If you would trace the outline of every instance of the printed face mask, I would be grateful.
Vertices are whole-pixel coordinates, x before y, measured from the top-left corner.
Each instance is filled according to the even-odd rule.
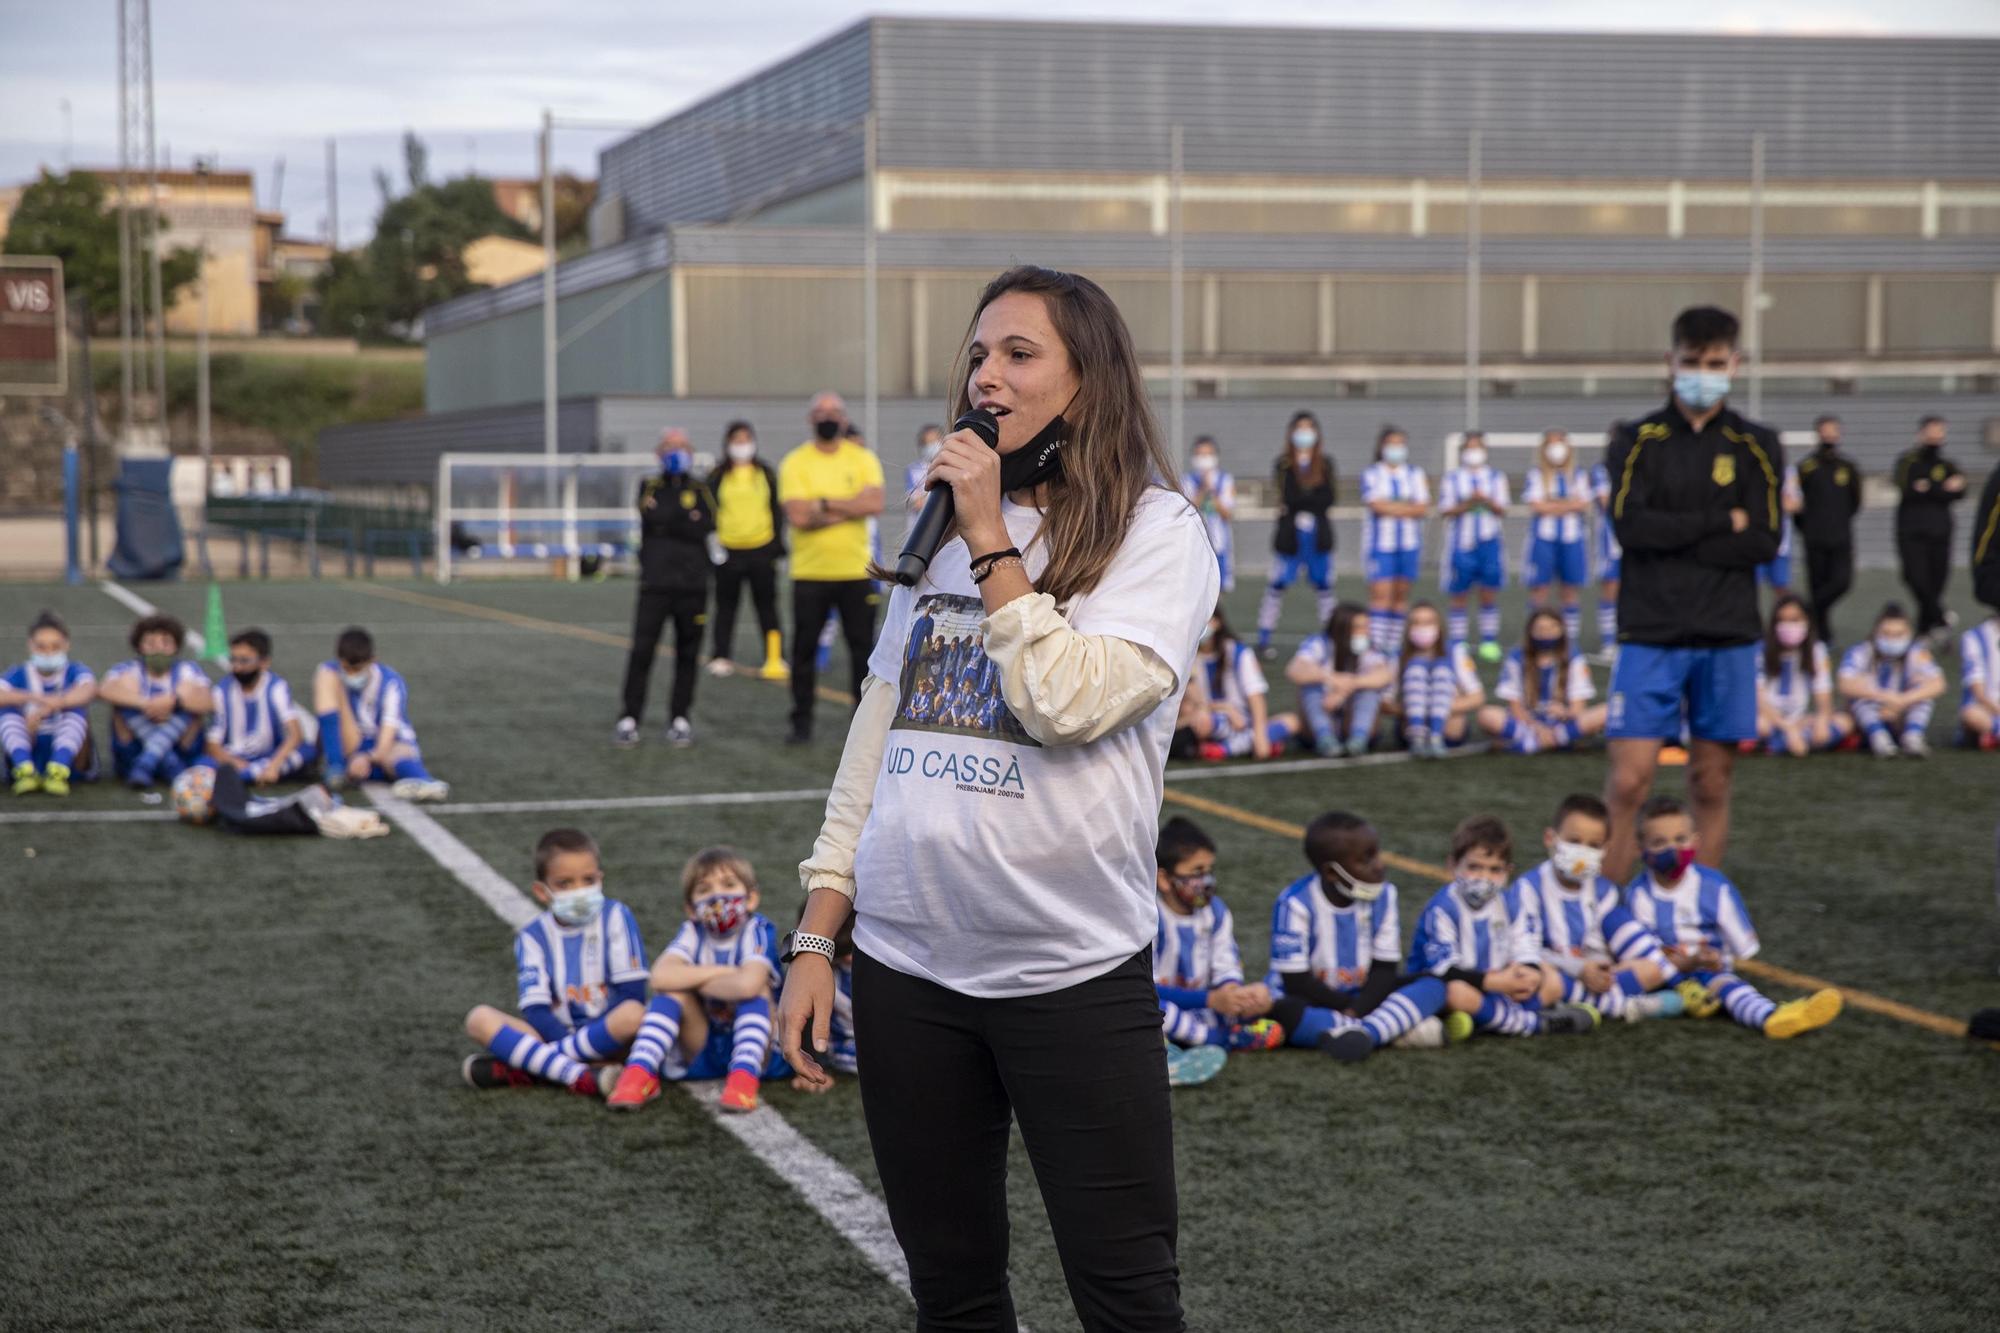
[[[747,916],[747,894],[716,894],[697,900],[694,904],[695,919],[713,933],[724,935],[731,934],[742,925]]]
[[[68,656],[66,652],[58,651],[51,653],[31,653],[30,658],[31,664],[36,671],[46,675],[53,675],[64,671],[68,663]]]
[[[549,909],[560,924],[572,927],[584,925],[595,918],[602,909],[604,898],[601,883],[592,883],[574,889],[553,893]]]
[[[751,462],[756,456],[757,448],[754,442],[736,442],[730,444],[727,449],[728,455],[732,462],[739,464]]]
[[[1775,636],[1780,645],[1787,647],[1797,647],[1805,642],[1809,628],[1805,621],[1780,621],[1775,628]]]
[[[1476,910],[1483,909],[1498,894],[1503,886],[1499,880],[1477,875],[1460,875],[1455,883],[1466,904]]]
[[[1358,879],[1336,862],[1328,862],[1325,869],[1335,885],[1348,897],[1359,902],[1370,902],[1380,897],[1387,881],[1366,881]]]
[[[1698,849],[1692,846],[1671,846],[1644,853],[1642,859],[1655,878],[1663,884],[1670,884],[1678,881],[1695,861]]]
[[[691,464],[691,453],[686,450],[677,449],[668,451],[661,455],[662,468],[665,475],[672,477],[683,475],[688,471]]]
[[[1675,397],[1688,406],[1703,412],[1721,402],[1730,393],[1731,377],[1727,372],[1707,371],[1679,371],[1674,375],[1673,390]]]
[[[1210,902],[1216,885],[1216,876],[1212,872],[1193,876],[1168,876],[1174,898],[1188,912],[1198,912]]]
[[[1605,854],[1604,849],[1558,839],[1551,855],[1559,877],[1570,883],[1585,884],[1592,882],[1600,874]]]

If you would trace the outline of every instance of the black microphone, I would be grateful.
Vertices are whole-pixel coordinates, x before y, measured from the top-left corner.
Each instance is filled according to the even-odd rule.
[[[941,483],[930,488],[928,497],[899,554],[894,573],[897,583],[903,586],[914,586],[922,579],[954,517],[955,501],[951,486]],[[954,424],[953,431],[970,430],[981,438],[989,448],[998,449],[998,423],[994,413],[974,407],[960,416]]]

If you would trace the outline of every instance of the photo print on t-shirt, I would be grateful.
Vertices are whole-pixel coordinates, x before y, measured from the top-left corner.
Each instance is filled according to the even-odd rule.
[[[1002,695],[999,668],[985,653],[979,627],[986,616],[981,599],[939,592],[918,599],[913,610],[910,633],[904,648],[898,712],[891,729],[984,737],[1014,745],[1039,747],[1008,708]]]

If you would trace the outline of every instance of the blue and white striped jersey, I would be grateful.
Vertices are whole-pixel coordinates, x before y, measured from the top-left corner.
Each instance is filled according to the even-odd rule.
[[[1409,463],[1394,464],[1378,461],[1364,470],[1361,481],[1361,493],[1364,504],[1385,501],[1431,503],[1428,477],[1421,468]],[[1421,549],[1423,520],[1412,518],[1387,518],[1369,512],[1364,521],[1364,551],[1369,552],[1397,552]]]
[[[1796,464],[1786,466],[1781,487],[1781,502],[1786,505],[1803,505],[1803,492]],[[1780,559],[1791,554],[1795,524],[1792,512],[1786,511],[1781,515],[1780,528],[1780,542],[1777,555]]]
[[[1439,504],[1441,509],[1455,508],[1478,494],[1503,507],[1510,503],[1510,483],[1505,473],[1488,464],[1477,468],[1460,467],[1446,472],[1440,480]],[[1502,519],[1489,508],[1476,508],[1446,521],[1446,546],[1448,550],[1470,551],[1487,542],[1500,540],[1502,533]]]
[[[342,682],[357,725],[364,740],[371,743],[386,731],[404,744],[416,744],[416,735],[408,717],[408,689],[403,679],[395,670],[378,661],[368,664],[364,685],[358,690]],[[344,667],[337,661],[330,660],[323,665],[338,674],[344,674]]]
[[[1250,717],[1249,698],[1268,695],[1270,687],[1253,648],[1240,642],[1230,640],[1224,647],[1222,654],[1212,661],[1198,661],[1207,699],[1212,703],[1228,703],[1241,710],[1246,720]]]
[[[1628,902],[1631,913],[1667,947],[1687,947],[1706,944],[1721,953],[1724,968],[1755,956],[1761,946],[1738,889],[1727,877],[1712,867],[1698,864],[1691,867],[1671,889],[1660,886],[1644,871],[1628,887]]]
[[[1520,898],[1520,909],[1530,915],[1539,938],[1542,961],[1573,975],[1584,961],[1609,962],[1627,955],[1637,941],[1657,946],[1645,929],[1630,918],[1615,883],[1599,874],[1589,885],[1567,886],[1557,874],[1553,862],[1546,861],[1517,879],[1508,892]]]
[[[283,741],[286,725],[297,717],[290,688],[284,679],[267,669],[248,691],[229,675],[214,687],[214,708],[207,727],[207,738],[238,758],[256,760],[269,757]]]
[[[1538,923],[1524,905],[1523,897],[1503,889],[1492,897],[1483,908],[1473,909],[1460,897],[1455,884],[1448,884],[1434,894],[1420,915],[1412,940],[1408,966],[1410,973],[1441,975],[1452,967],[1488,972],[1517,963],[1539,964],[1541,953]]]
[[[1388,690],[1389,697],[1400,703],[1404,668],[1422,663],[1437,664],[1448,659],[1456,692],[1460,695],[1483,692],[1483,687],[1470,651],[1463,641],[1453,641],[1441,652],[1436,652],[1420,657],[1413,654],[1409,659],[1397,659]]]
[[[772,922],[760,913],[751,913],[743,925],[727,936],[719,936],[696,921],[685,921],[664,950],[664,954],[693,965],[739,966],[749,962],[761,962],[768,971],[772,987],[776,991],[782,980],[778,935]]]
[[[1334,652],[1330,639],[1323,631],[1306,638],[1295,652],[1295,660],[1302,660],[1321,670],[1334,671]],[[1367,674],[1391,663],[1391,658],[1372,647],[1356,656],[1352,672],[1358,675]]]
[[[1962,665],[1962,705],[1982,704],[1989,709],[2000,710],[2000,615],[1995,615],[1969,628],[1961,635],[1960,658]]]
[[[1592,497],[1592,489],[1586,478],[1575,469],[1566,467],[1551,473],[1538,466],[1529,471],[1524,482],[1522,501],[1524,505],[1553,501],[1588,498]],[[1585,537],[1585,513],[1579,511],[1560,515],[1538,515],[1533,518],[1530,529],[1531,540],[1564,544],[1581,543]]]
[[[1201,910],[1189,915],[1177,915],[1161,904],[1154,953],[1154,979],[1156,984],[1204,990],[1245,980],[1241,956],[1233,934],[1233,917],[1221,898],[1214,895]]]
[[[1780,659],[1779,670],[1775,677],[1767,674],[1763,652],[1758,653],[1757,679],[1760,696],[1771,709],[1787,720],[1794,720],[1806,716],[1813,708],[1815,694],[1830,694],[1833,687],[1830,655],[1824,643],[1814,640],[1801,648],[1783,652]]]
[[[95,679],[89,668],[72,659],[56,677],[45,676],[28,663],[17,664],[0,676],[0,684],[36,696],[56,696]],[[54,735],[62,713],[52,712],[42,717],[38,725],[38,734]]]
[[[1865,639],[1846,650],[1839,665],[1839,675],[1864,677],[1878,688],[1905,692],[1920,683],[1938,678],[1942,673],[1928,647],[1922,643],[1914,643],[1900,659],[1882,657],[1877,652],[1871,639]]]
[[[1311,973],[1332,990],[1353,991],[1360,989],[1375,961],[1401,962],[1399,918],[1395,885],[1386,883],[1376,900],[1335,908],[1321,888],[1318,874],[1308,874],[1284,889],[1274,906],[1267,983],[1275,993],[1282,993],[1285,974]]]
[[[1618,541],[1609,514],[1612,497],[1612,485],[1606,465],[1600,462],[1593,467],[1591,473],[1591,491],[1596,504],[1597,553],[1601,567],[1622,558],[1622,547]]]
[[[1231,556],[1233,548],[1233,530],[1231,521],[1223,516],[1222,509],[1226,508],[1233,513],[1236,505],[1236,489],[1233,475],[1225,471],[1217,471],[1213,478],[1212,497],[1202,500],[1202,478],[1193,472],[1184,473],[1180,479],[1181,490],[1191,502],[1196,504],[1211,545],[1219,557]]]
[[[1579,653],[1573,653],[1563,669],[1552,663],[1536,666],[1535,697],[1537,710],[1551,702],[1562,702],[1572,708],[1592,701],[1596,692],[1588,661]],[[1495,690],[1495,698],[1504,702],[1523,701],[1526,697],[1527,669],[1523,649],[1517,648],[1508,653],[1503,663],[1500,678]]]
[[[601,1016],[609,1007],[612,986],[646,979],[648,973],[643,942],[630,908],[619,900],[606,899],[599,914],[583,927],[565,927],[547,910],[525,925],[513,940],[517,972],[517,1004],[522,1011],[537,1005],[549,1006],[572,1031]]]
[[[103,681],[106,685],[122,681],[131,682],[139,688],[142,697],[148,699],[165,694],[176,694],[187,681],[211,686],[211,680],[196,662],[178,658],[164,676],[156,677],[149,673],[142,660],[132,659],[115,665],[106,674]],[[117,708],[113,711],[129,724],[141,716],[135,708]]]

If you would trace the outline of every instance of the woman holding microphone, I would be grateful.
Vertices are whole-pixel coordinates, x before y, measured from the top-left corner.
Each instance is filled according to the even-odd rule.
[[[953,488],[957,526],[917,586],[894,591],[813,853],[800,867],[808,898],[781,1001],[784,1053],[810,1083],[826,1080],[810,1049],[824,1049],[833,1005],[832,936],[854,914],[853,1008],[866,1119],[891,1219],[908,1261],[920,1328],[1012,1329],[1005,1177],[1010,1118],[1019,1118],[1078,1316],[1086,1329],[1180,1329],[1171,1115],[1149,951],[1156,927],[1154,848],[1164,763],[1186,674],[1218,594],[1218,569],[1198,514],[1175,489],[1125,322],[1101,287],[1077,275],[1024,266],[999,275],[981,294],[966,342],[952,419],[977,406],[998,417],[997,449],[963,429],[946,437],[927,482]],[[898,688],[908,678],[950,705],[913,707]]]

